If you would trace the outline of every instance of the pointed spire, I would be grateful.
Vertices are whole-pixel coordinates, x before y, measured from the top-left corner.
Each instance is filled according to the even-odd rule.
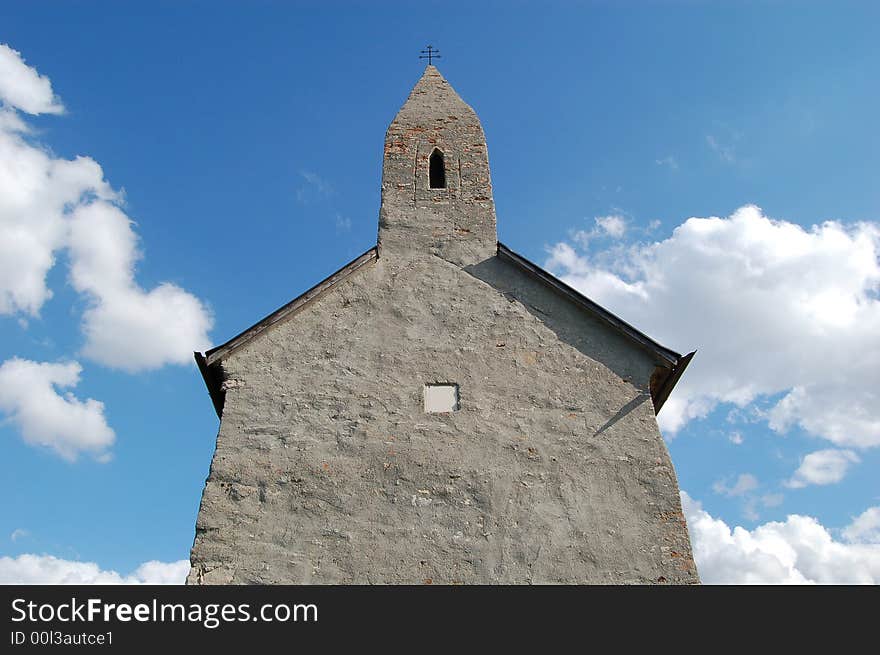
[[[452,115],[478,120],[475,113],[471,107],[467,105],[434,65],[428,64],[425,69],[422,76],[413,88],[408,98],[394,120],[394,123],[407,123],[420,122],[425,125],[430,124],[431,120]]]
[[[466,104],[434,65],[429,64],[386,132],[379,234],[380,253],[407,258],[434,254],[460,265],[474,264],[494,255],[497,241],[495,215],[485,135],[476,113]]]

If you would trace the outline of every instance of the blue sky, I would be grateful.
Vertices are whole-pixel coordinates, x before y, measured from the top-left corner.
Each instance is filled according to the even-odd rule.
[[[482,119],[489,144],[499,235],[504,244],[548,268],[673,349],[699,352],[661,423],[683,488],[703,579],[730,581],[730,561],[760,581],[880,581],[879,396],[880,368],[880,262],[880,170],[877,8],[872,2],[658,2],[574,3],[198,3],[2,3],[0,37],[9,66],[0,68],[0,95],[6,115],[17,116],[29,129],[3,132],[22,147],[2,163],[17,166],[16,152],[39,151],[50,162],[89,157],[99,166],[72,204],[101,206],[89,215],[59,204],[57,225],[108,226],[108,243],[144,256],[116,265],[72,237],[58,237],[43,283],[52,296],[0,303],[0,362],[30,361],[35,388],[104,403],[84,409],[105,439],[96,447],[67,452],[26,442],[24,386],[0,393],[0,492],[0,575],[47,579],[45,555],[57,558],[53,575],[132,574],[143,562],[186,560],[219,422],[188,351],[227,340],[376,243],[383,133],[423,69],[417,53],[429,42],[441,50],[440,70]],[[58,179],[38,177],[27,211],[0,203],[0,223],[31,225]],[[169,310],[162,299],[186,304],[186,321],[168,338],[150,321]],[[47,387],[46,375],[74,376],[72,361],[82,368],[75,386]],[[42,425],[44,437],[55,428],[82,445],[82,429]],[[0,263],[0,291],[10,291],[18,279]],[[767,544],[782,533],[792,545],[784,554]],[[125,307],[133,308],[137,326],[116,319]],[[775,560],[753,567],[757,552]]]

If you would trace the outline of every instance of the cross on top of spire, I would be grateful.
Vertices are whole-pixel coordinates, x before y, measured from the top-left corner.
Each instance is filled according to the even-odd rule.
[[[427,45],[426,49],[420,51],[419,59],[427,59],[430,66],[433,58],[439,59],[441,57],[438,50],[434,49],[431,45]]]

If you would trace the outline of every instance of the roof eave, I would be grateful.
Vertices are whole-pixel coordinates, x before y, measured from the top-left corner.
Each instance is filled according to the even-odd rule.
[[[660,411],[690,362],[696,353],[696,351],[692,351],[679,359],[679,360],[666,377],[657,392],[652,397],[652,401],[654,406],[656,416]]]
[[[194,357],[198,367],[206,386],[218,417],[221,418],[225,400],[225,392],[222,387],[222,369],[219,363],[213,366],[209,366],[204,355],[199,352],[194,352]]]

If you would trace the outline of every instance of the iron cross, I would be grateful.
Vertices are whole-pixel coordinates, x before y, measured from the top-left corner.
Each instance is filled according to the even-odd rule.
[[[420,51],[419,59],[427,59],[430,66],[432,63],[432,59],[435,58],[439,59],[441,57],[438,50],[433,49],[432,45],[428,45],[425,50]]]

